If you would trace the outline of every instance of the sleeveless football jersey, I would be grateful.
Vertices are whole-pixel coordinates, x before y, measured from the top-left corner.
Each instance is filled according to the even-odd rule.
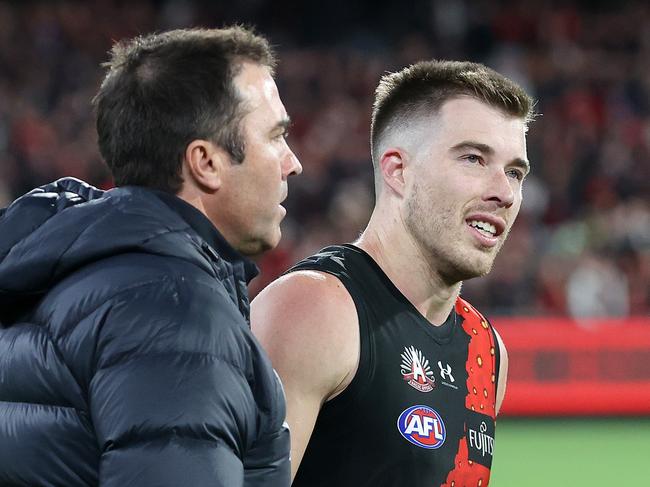
[[[489,323],[469,304],[458,297],[454,309],[444,324],[435,327],[426,320],[392,283],[370,256],[354,245],[331,246],[295,265],[289,272],[299,270],[317,270],[334,275],[343,283],[355,303],[360,327],[360,363],[353,381],[339,396],[324,404],[292,487],[439,487],[486,486],[489,480],[494,441],[496,382],[498,376],[499,352],[494,333]],[[327,365],[314,363],[313,368]]]

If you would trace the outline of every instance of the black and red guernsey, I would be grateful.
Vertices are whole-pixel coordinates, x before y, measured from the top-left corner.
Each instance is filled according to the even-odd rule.
[[[360,328],[360,363],[353,381],[339,396],[324,404],[292,487],[402,487],[439,487],[486,486],[489,480],[494,442],[496,385],[498,374],[499,352],[492,326],[470,305],[459,297],[446,323],[435,327],[425,319],[394,285],[369,255],[353,245],[331,246],[297,264],[289,271],[316,270],[335,275],[343,284],[355,302]],[[328,364],[314,363],[313,368],[326,367]]]

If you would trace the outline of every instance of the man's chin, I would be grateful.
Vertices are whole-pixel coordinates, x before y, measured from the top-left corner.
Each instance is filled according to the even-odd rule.
[[[459,260],[450,272],[448,278],[448,280],[455,282],[460,282],[487,275],[491,270],[493,265],[494,259],[489,259],[484,256],[477,258],[473,258],[467,257]]]
[[[241,254],[252,257],[256,256],[273,249],[277,247],[281,238],[281,232],[279,229],[272,235],[268,235],[256,238],[252,238],[239,245],[237,249]]]

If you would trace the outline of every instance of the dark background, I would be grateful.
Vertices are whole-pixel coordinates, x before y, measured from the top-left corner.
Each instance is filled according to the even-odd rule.
[[[253,294],[297,260],[330,243],[354,240],[365,227],[373,202],[368,133],[373,92],[381,75],[427,57],[481,61],[521,83],[537,100],[541,117],[531,125],[528,148],[533,172],[524,185],[524,205],[510,237],[490,276],[465,283],[463,295],[488,315],[648,316],[650,308],[650,3],[643,1],[614,2],[468,1],[283,1],[253,0],[237,2],[105,1],[86,2],[0,2],[0,206],[34,187],[69,174],[106,188],[113,183],[97,151],[91,100],[103,75],[102,64],[113,41],[143,33],[187,26],[217,27],[235,22],[253,25],[270,38],[279,53],[278,83],[285,106],[295,123],[289,140],[305,168],[303,174],[292,181],[281,247],[258,260],[263,272],[252,284]]]

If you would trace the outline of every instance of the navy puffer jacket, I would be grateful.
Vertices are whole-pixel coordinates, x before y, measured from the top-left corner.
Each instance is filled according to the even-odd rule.
[[[284,422],[285,404],[280,382],[249,328],[246,286],[252,264],[240,257],[226,244],[211,244],[155,192],[140,187],[126,187],[104,192],[68,177],[33,191],[10,205],[0,216],[0,486],[28,486],[271,486],[289,486],[289,434]]]

